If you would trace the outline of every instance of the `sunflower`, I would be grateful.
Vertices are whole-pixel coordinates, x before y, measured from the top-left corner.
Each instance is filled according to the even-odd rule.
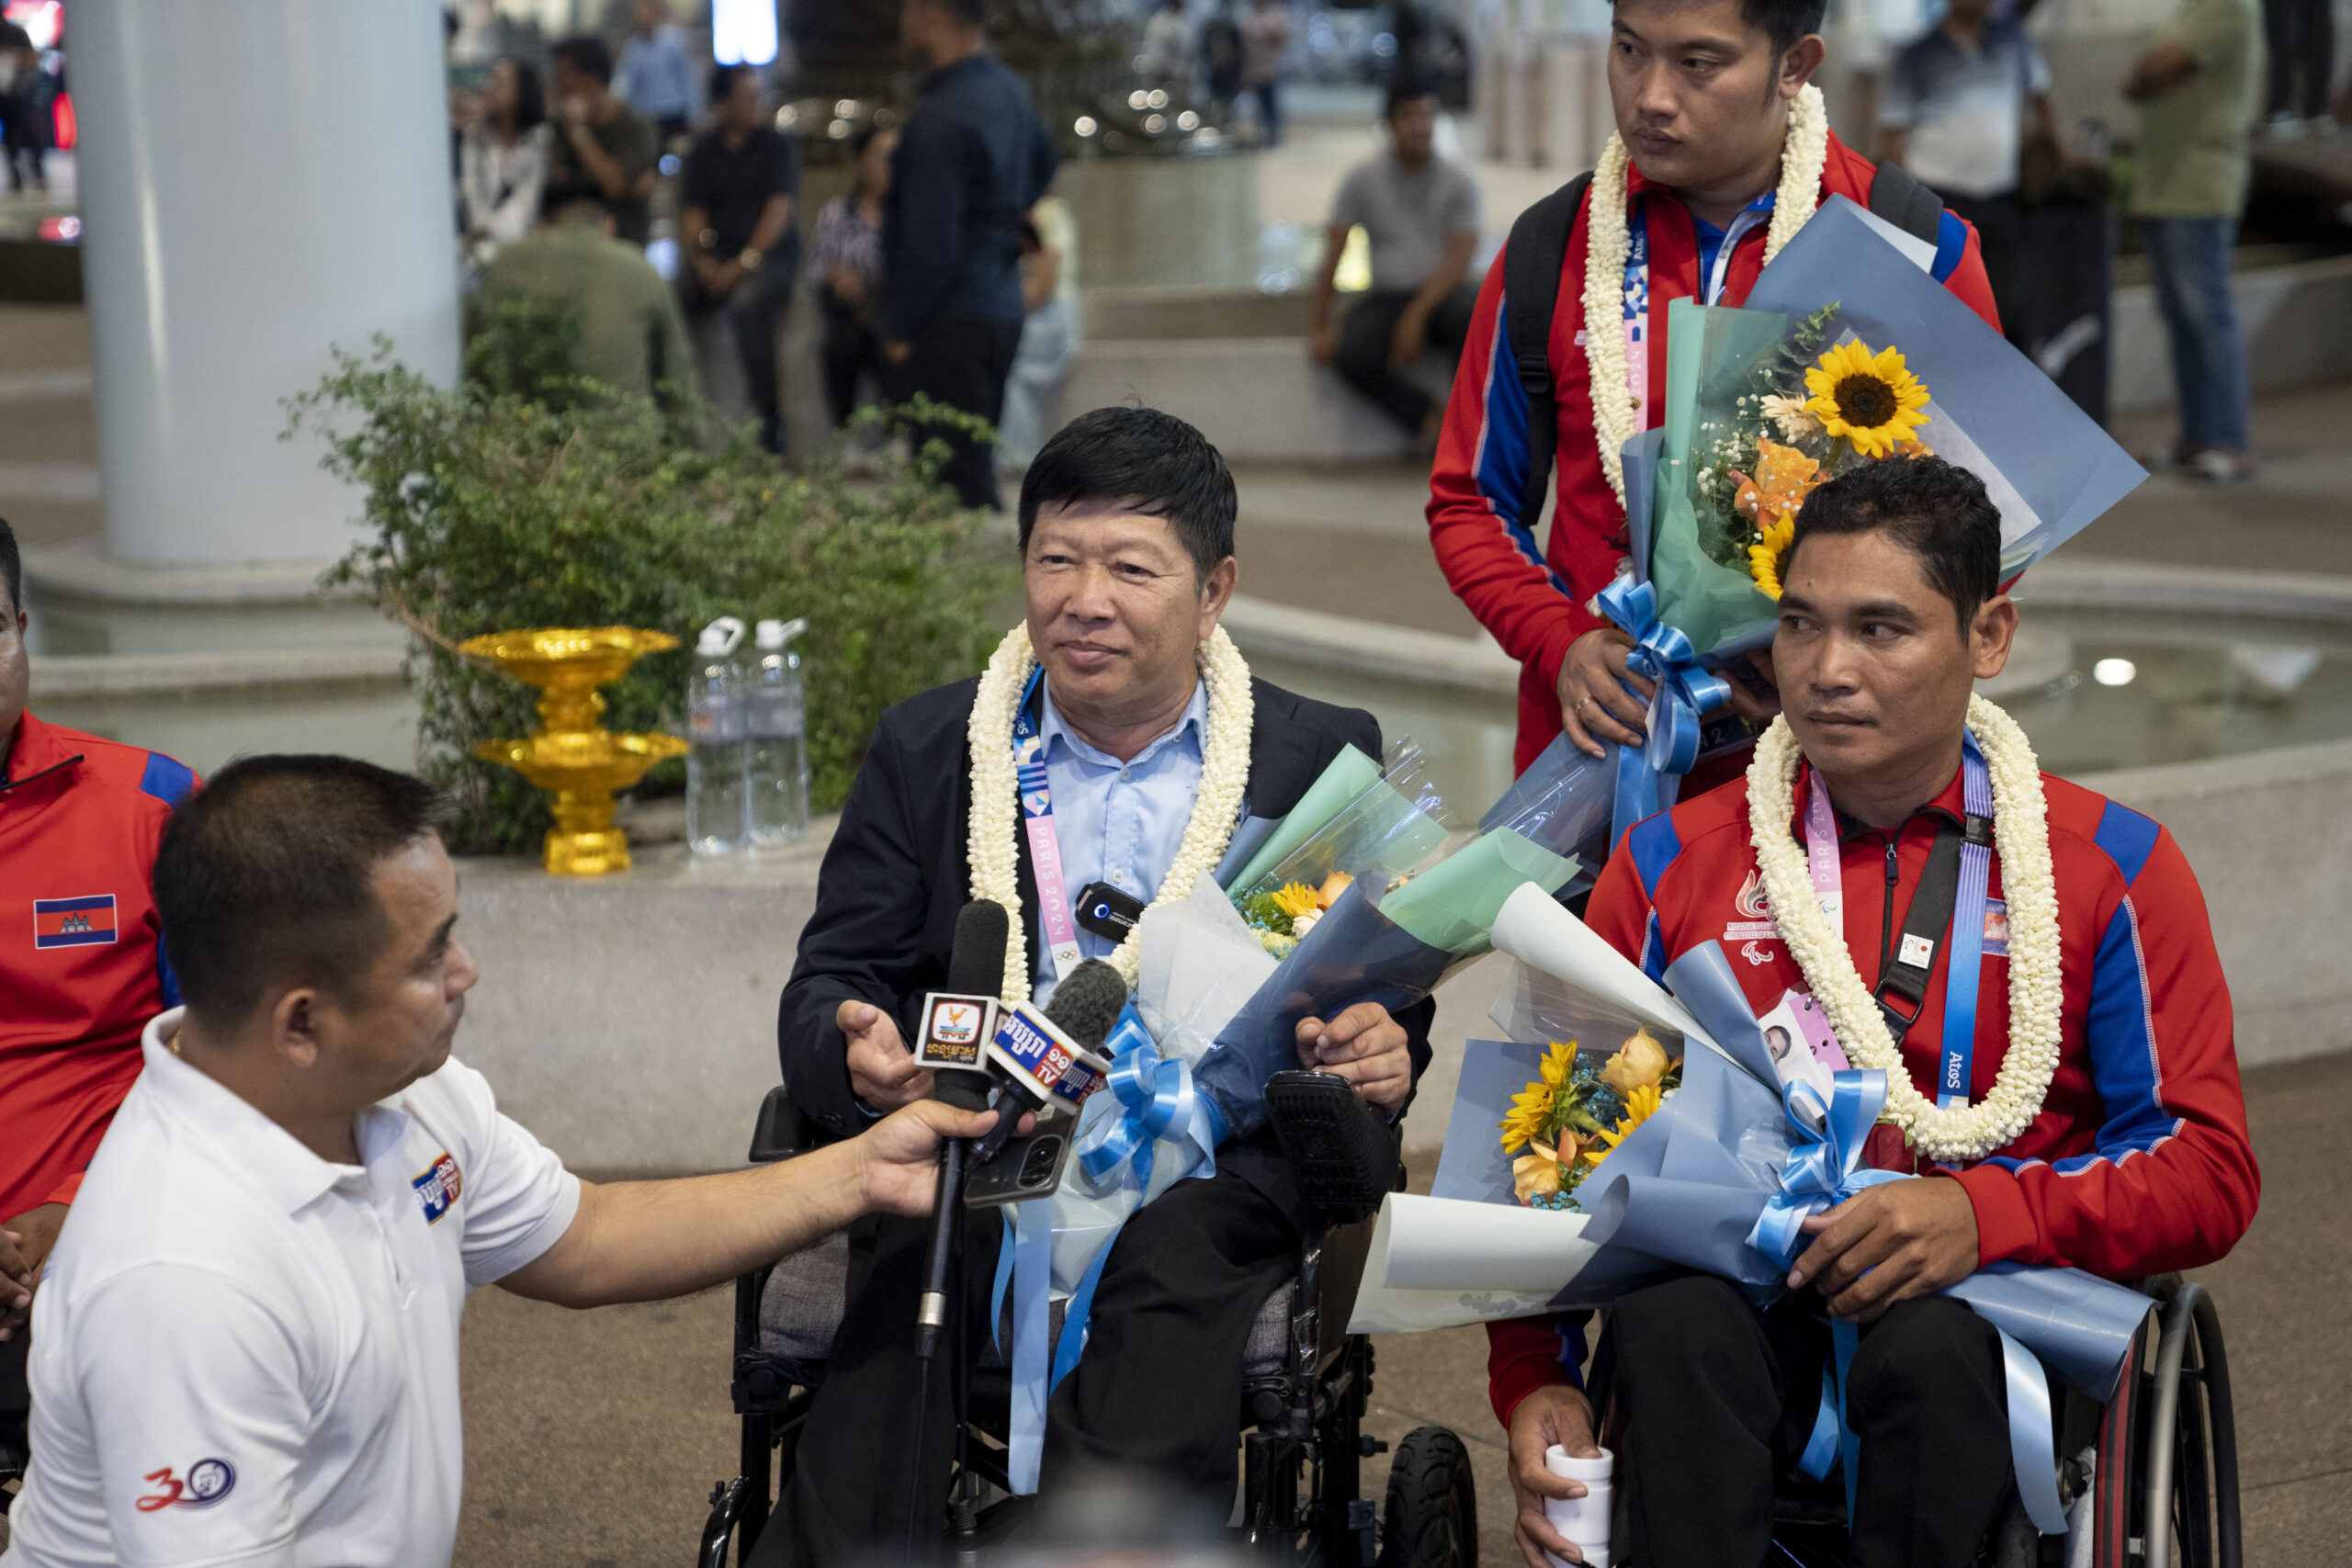
[[[1512,1108],[1498,1126],[1504,1151],[1548,1139],[1553,1130],[1551,1126],[1561,1089],[1574,1070],[1576,1049],[1573,1042],[1566,1043],[1553,1043],[1549,1053],[1541,1065],[1541,1078],[1514,1098]]]
[[[1809,396],[1805,408],[1820,418],[1828,435],[1846,437],[1860,455],[1874,457],[1887,456],[1928,422],[1923,411],[1928,400],[1928,389],[1908,371],[1902,353],[1892,345],[1873,355],[1865,344],[1856,341],[1830,347],[1804,375]]]
[[[1762,529],[1759,542],[1747,547],[1750,572],[1758,588],[1770,597],[1778,600],[1783,592],[1780,572],[1783,558],[1793,537],[1794,516],[1782,516]]]
[[[1598,1137],[1605,1146],[1588,1150],[1582,1157],[1588,1164],[1597,1166],[1637,1128],[1659,1109],[1663,1097],[1660,1088],[1652,1083],[1639,1088],[1624,1098],[1625,1113],[1614,1128],[1603,1130]]]
[[[1291,883],[1273,892],[1272,896],[1274,904],[1284,915],[1293,919],[1317,911],[1321,906],[1316,890],[1302,884]]]

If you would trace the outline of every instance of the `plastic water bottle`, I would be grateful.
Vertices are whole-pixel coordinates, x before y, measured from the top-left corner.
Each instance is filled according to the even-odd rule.
[[[799,674],[800,658],[786,646],[808,628],[805,617],[787,622],[770,618],[757,623],[755,642],[758,652],[749,675],[749,797],[750,834],[754,849],[781,846],[802,837],[808,827],[809,778],[805,696]]]
[[[745,671],[734,656],[746,628],[739,618],[722,615],[701,632],[689,676],[686,696],[688,739],[686,816],[689,848],[697,855],[720,856],[742,851],[749,839],[747,711]]]

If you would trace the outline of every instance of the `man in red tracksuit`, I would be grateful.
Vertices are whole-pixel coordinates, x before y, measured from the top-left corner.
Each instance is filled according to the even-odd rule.
[[[1592,192],[1588,188],[1570,233],[1552,310],[1548,359],[1556,408],[1556,501],[1547,547],[1538,546],[1535,514],[1522,515],[1528,488],[1530,406],[1504,326],[1518,302],[1504,299],[1507,252],[1487,273],[1456,374],[1432,473],[1427,514],[1436,558],[1455,592],[1500,645],[1521,663],[1516,767],[1522,772],[1565,725],[1577,745],[1600,757],[1602,740],[1638,745],[1644,708],[1625,688],[1628,639],[1590,605],[1617,573],[1628,548],[1623,507],[1605,478],[1596,439],[1583,309]],[[1643,339],[1646,367],[1629,365],[1628,383],[1645,382],[1646,397],[1636,429],[1662,423],[1669,303],[1679,298],[1738,306],[1761,272],[1791,105],[1823,59],[1821,0],[1617,0],[1608,77],[1616,124],[1633,162],[1626,179],[1628,231],[1642,240],[1645,270],[1629,261],[1626,299],[1646,298],[1646,314],[1601,325]],[[1997,318],[1973,231],[1950,211],[1942,212],[1934,275],[1996,329]],[[1829,135],[1817,199],[1839,194],[1868,206],[1875,165]],[[1769,667],[1760,692],[1733,681],[1734,703],[1750,718],[1770,717]],[[1692,793],[1729,773],[1702,763],[1687,784]]]
[[[0,1482],[23,1466],[28,1318],[39,1275],[102,1136],[141,1069],[140,1034],[149,1019],[180,1000],[161,942],[150,877],[163,827],[195,782],[190,771],[168,757],[45,723],[25,709],[29,677],[19,552],[11,528],[0,519]]]
[[[2171,837],[2150,818],[2063,780],[2043,775],[2063,993],[2055,1076],[2023,1133],[1988,1157],[1957,1170],[1917,1162],[1892,1124],[1872,1131],[1870,1163],[1927,1178],[1876,1186],[1810,1222],[1786,1303],[1759,1314],[1722,1279],[1691,1273],[1623,1296],[1610,1316],[1628,1423],[1618,1475],[1631,1503],[1632,1555],[1644,1563],[1754,1565],[1768,1551],[1774,1478],[1792,1469],[1815,1420],[1829,1315],[1862,1325],[1847,1407],[1860,1452],[1850,1562],[1857,1568],[1972,1563],[2010,1484],[2001,1356],[1990,1325],[1936,1292],[1980,1268],[2004,1262],[2077,1267],[2119,1280],[2203,1265],[2226,1254],[2250,1224],[2259,1193],[2234,1055],[2230,1000],[2196,879]],[[1844,941],[1863,986],[1883,973],[1885,950],[1917,931],[1912,906],[1941,829],[1964,816],[1963,728],[1973,682],[2000,671],[2017,619],[1996,591],[1999,521],[1979,479],[1939,459],[1887,458],[1816,491],[1799,517],[1773,651],[1788,726],[1801,746],[1790,835],[1804,846],[1813,792],[1826,787],[1833,811]],[[1695,945],[1718,941],[1758,1017],[1812,986],[1762,892],[1746,783],[1701,795],[1630,829],[1600,878],[1587,915],[1590,927],[1654,977]],[[1510,1433],[1521,1549],[1541,1568],[1540,1547],[1574,1559],[1543,1517],[1543,1496],[1573,1495],[1543,1467],[1544,1445],[1590,1449],[1593,1415],[1577,1384],[1582,1325],[1532,1318],[1490,1325],[1490,1397]],[[2009,1051],[2011,924],[1997,853],[1986,886],[1967,1099],[1984,1102]],[[1903,1063],[1922,1095],[1936,1095],[1952,941],[1935,942],[1921,1006],[1900,1037]]]

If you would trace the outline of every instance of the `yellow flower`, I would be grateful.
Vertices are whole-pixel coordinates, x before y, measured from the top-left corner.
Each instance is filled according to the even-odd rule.
[[[1557,1094],[1574,1069],[1575,1046],[1573,1042],[1565,1044],[1555,1042],[1541,1066],[1541,1078],[1515,1097],[1512,1108],[1499,1126],[1501,1147],[1507,1152],[1524,1145],[1535,1147],[1546,1133],[1557,1102]]]
[[[1601,1081],[1623,1097],[1629,1098],[1644,1089],[1655,1089],[1670,1067],[1670,1060],[1663,1045],[1644,1026],[1607,1060],[1600,1076]]]
[[[1805,407],[1820,418],[1828,435],[1847,437],[1857,452],[1871,457],[1886,457],[1927,423],[1923,410],[1929,398],[1927,387],[1908,371],[1902,353],[1892,345],[1873,355],[1865,344],[1857,341],[1831,347],[1804,375],[1809,395]]]
[[[1759,590],[1777,601],[1782,594],[1781,570],[1783,558],[1792,539],[1795,519],[1792,516],[1785,516],[1762,528],[1759,542],[1747,547],[1750,572]]]
[[[1291,883],[1275,891],[1272,896],[1274,904],[1285,916],[1293,918],[1317,911],[1321,907],[1315,890],[1298,883]]]
[[[1597,1141],[1606,1146],[1588,1150],[1582,1156],[1588,1164],[1597,1166],[1637,1128],[1659,1109],[1663,1097],[1660,1089],[1654,1083],[1635,1089],[1624,1096],[1625,1113],[1614,1128],[1602,1130]]]

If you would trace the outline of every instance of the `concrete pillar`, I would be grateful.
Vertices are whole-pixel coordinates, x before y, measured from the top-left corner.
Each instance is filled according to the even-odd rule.
[[[353,542],[358,494],[318,469],[319,441],[281,442],[285,397],[315,385],[336,346],[366,355],[377,333],[390,337],[398,358],[445,386],[455,381],[459,352],[458,300],[439,6],[433,0],[75,0],[73,36],[85,294],[90,311],[107,550],[118,558],[153,564],[280,560],[341,554]]]

